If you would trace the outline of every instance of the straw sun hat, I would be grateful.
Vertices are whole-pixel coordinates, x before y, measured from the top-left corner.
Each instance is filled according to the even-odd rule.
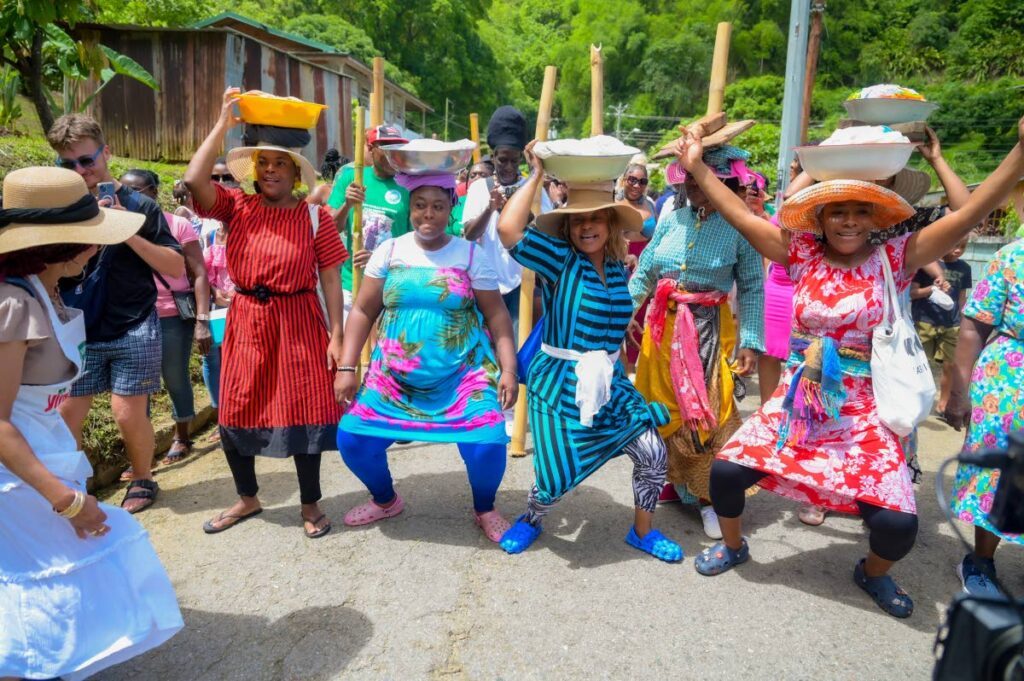
[[[29,167],[9,172],[3,180],[3,199],[0,214],[0,255],[32,247],[57,244],[74,244],[105,245],[123,242],[137,232],[146,220],[142,214],[121,210],[102,208],[89,191],[83,178],[74,171],[53,167]]]
[[[311,191],[317,184],[317,176],[316,171],[310,161],[303,156],[297,149],[292,149],[270,144],[260,143],[256,146],[248,146],[238,147],[230,150],[226,156],[225,164],[235,178],[250,178],[255,179],[255,170],[257,155],[259,151],[273,151],[288,154],[299,169],[301,182]]]
[[[624,232],[640,232],[643,225],[643,219],[640,212],[628,205],[614,202],[614,185],[612,181],[597,183],[567,183],[569,188],[569,196],[567,205],[536,217],[535,221],[538,227],[550,231],[557,231],[568,215],[593,212],[604,209],[611,209],[617,216],[620,228]]]
[[[857,180],[830,180],[813,185],[799,192],[784,202],[779,214],[779,223],[783,228],[796,232],[821,233],[819,209],[827,204],[854,201],[874,204],[874,230],[884,230],[909,218],[914,214],[914,209],[905,199],[895,192],[870,182]]]

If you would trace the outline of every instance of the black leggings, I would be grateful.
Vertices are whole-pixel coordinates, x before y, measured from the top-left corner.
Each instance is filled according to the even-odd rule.
[[[861,514],[869,529],[869,543],[871,551],[883,560],[898,561],[905,557],[914,545],[918,529],[918,519],[916,515],[887,509],[861,502],[857,502]],[[767,473],[722,460],[715,460],[711,469],[710,488],[712,504],[717,515],[726,518],[738,518],[744,510],[746,490],[765,477]]]
[[[312,504],[318,502],[322,497],[320,485],[320,474],[321,454],[300,454],[292,456],[297,474],[300,492],[300,499],[302,504]],[[239,454],[229,447],[225,447],[225,455],[235,483],[237,493],[241,496],[253,497],[257,495],[258,487],[255,471],[255,456],[247,456]]]

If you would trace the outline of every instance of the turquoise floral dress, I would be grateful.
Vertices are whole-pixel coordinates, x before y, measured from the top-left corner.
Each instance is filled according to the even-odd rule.
[[[975,287],[962,315],[994,328],[994,337],[983,350],[972,372],[970,390],[972,410],[965,448],[971,451],[986,448],[1005,448],[1008,444],[1008,433],[1024,429],[1024,240],[1019,240],[1001,249],[989,265],[986,275]],[[998,532],[989,523],[987,515],[991,508],[999,477],[999,471],[960,464],[955,477],[952,508],[957,517],[1012,542],[1024,545],[1024,535],[1009,535]]]
[[[473,257],[482,257],[477,247],[454,237],[447,247],[465,255],[463,264],[450,266],[408,266],[391,260],[395,249],[410,246],[401,242],[411,238],[412,234],[391,240],[388,253],[378,338],[363,385],[339,426],[341,430],[354,434],[397,440],[466,443],[507,443],[504,418],[499,405],[497,389],[499,370],[473,291]]]

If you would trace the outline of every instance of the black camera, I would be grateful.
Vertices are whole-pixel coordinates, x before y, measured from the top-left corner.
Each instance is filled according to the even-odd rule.
[[[960,594],[950,604],[935,643],[937,662],[933,676],[934,681],[1024,681],[1024,600],[1014,601],[1007,597],[984,597]],[[973,453],[961,453],[958,461],[1000,470],[999,482],[988,517],[991,524],[1002,533],[1013,534],[1024,533],[1024,432],[1010,434],[1009,445],[1005,451],[991,450]]]

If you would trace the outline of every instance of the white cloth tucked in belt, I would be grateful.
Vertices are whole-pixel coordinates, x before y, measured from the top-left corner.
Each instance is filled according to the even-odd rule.
[[[554,358],[574,362],[577,381],[575,396],[575,402],[580,410],[580,423],[587,427],[592,427],[594,417],[611,398],[611,388],[615,365],[620,355],[620,350],[610,354],[602,350],[583,352],[555,347],[542,343],[541,351]]]

